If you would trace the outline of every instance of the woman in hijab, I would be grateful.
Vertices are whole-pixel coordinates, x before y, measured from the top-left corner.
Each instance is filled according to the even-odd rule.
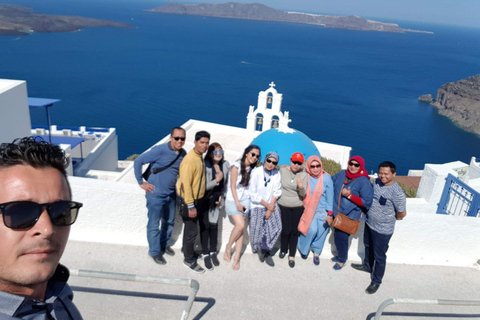
[[[318,266],[321,263],[319,257],[323,249],[326,237],[329,231],[329,227],[333,221],[333,214],[332,210],[333,204],[333,183],[329,174],[324,171],[322,162],[319,157],[314,155],[308,158],[306,164],[306,169],[309,175],[306,195],[303,201],[305,209],[297,229],[301,232],[298,241],[298,249],[303,259],[307,259],[311,248],[314,254],[313,259],[313,263]]]
[[[249,191],[251,202],[250,225],[250,238],[253,253],[258,253],[259,259],[263,264],[264,260],[270,267],[275,265],[270,252],[273,248],[281,232],[282,228],[280,210],[276,200],[282,195],[280,172],[276,169],[279,159],[277,152],[269,152],[266,156],[263,166],[255,168],[252,172]]]
[[[335,217],[340,212],[345,215],[354,220],[361,220],[362,213],[366,213],[372,204],[373,196],[373,187],[365,167],[365,162],[363,158],[359,156],[355,156],[349,159],[347,170],[343,170],[333,176],[334,190],[334,202],[333,209]],[[343,268],[348,258],[348,244],[350,234],[335,228],[334,233],[334,241],[339,255],[332,258],[332,260],[337,263],[333,267],[334,270],[339,270]]]

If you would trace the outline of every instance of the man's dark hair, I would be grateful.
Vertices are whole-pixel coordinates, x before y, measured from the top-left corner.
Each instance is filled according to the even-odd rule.
[[[173,136],[174,131],[177,130],[181,130],[185,133],[183,134],[186,134],[186,132],[184,128],[177,126],[178,127],[174,127],[171,131],[171,136]]]
[[[63,150],[57,146],[42,140],[41,138],[25,137],[23,138],[16,139],[11,143],[4,143],[0,144],[0,168],[4,168],[19,165],[29,165],[35,168],[46,168],[50,167],[58,170],[67,178],[66,168],[68,167],[68,161]]]
[[[379,169],[383,167],[389,167],[392,173],[396,173],[396,167],[394,163],[389,161],[385,161],[383,162],[379,165]]]
[[[198,141],[202,138],[206,138],[210,139],[210,134],[206,131],[200,131],[195,134],[195,141]]]

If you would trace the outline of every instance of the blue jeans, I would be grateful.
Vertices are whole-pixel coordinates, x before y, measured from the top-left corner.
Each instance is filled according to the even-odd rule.
[[[371,282],[377,284],[381,284],[385,272],[386,266],[386,253],[389,247],[389,242],[393,234],[387,235],[381,234],[373,230],[365,223],[364,238],[365,252],[364,269],[371,271]]]
[[[166,247],[171,237],[174,225],[176,206],[176,195],[170,196],[161,196],[153,194],[147,194],[146,196],[148,213],[147,234],[147,238],[149,246],[149,255],[154,256],[164,253]],[[161,225],[161,229],[159,229],[160,224],[160,220],[162,221]]]

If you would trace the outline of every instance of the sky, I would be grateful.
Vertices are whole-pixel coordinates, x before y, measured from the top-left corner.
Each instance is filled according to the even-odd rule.
[[[171,1],[187,3],[223,3],[227,2],[252,3],[261,3],[276,9],[324,14],[353,15],[357,15],[367,18],[385,18],[395,20],[402,20],[419,21],[432,23],[463,26],[480,28],[480,0],[295,0],[191,0],[171,0]]]

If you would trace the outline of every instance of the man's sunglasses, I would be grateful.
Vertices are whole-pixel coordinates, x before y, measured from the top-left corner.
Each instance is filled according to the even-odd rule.
[[[82,203],[71,201],[59,201],[52,203],[41,204],[30,201],[16,201],[0,204],[0,211],[2,214],[5,226],[12,229],[27,229],[33,227],[36,223],[44,210],[46,209],[53,225],[58,226],[68,226],[73,224],[76,220],[79,210],[83,205]]]
[[[185,141],[186,138],[184,137],[172,137],[175,141],[182,140],[180,141]]]
[[[358,167],[356,168],[360,167],[360,164],[358,163],[349,162],[348,165],[351,166]]]
[[[276,166],[278,163],[278,162],[270,160],[271,159],[266,159],[267,164],[268,163],[271,163]]]
[[[223,152],[225,151],[221,150],[216,151],[216,150],[212,152],[214,156],[222,155],[225,153]]]
[[[298,161],[292,161],[293,164],[301,166],[303,163]]]
[[[318,168],[322,168],[321,167],[320,163],[319,165],[310,165],[310,168],[314,169]]]
[[[261,154],[257,154],[253,152],[251,152],[251,156],[254,157],[258,159],[260,155]]]

